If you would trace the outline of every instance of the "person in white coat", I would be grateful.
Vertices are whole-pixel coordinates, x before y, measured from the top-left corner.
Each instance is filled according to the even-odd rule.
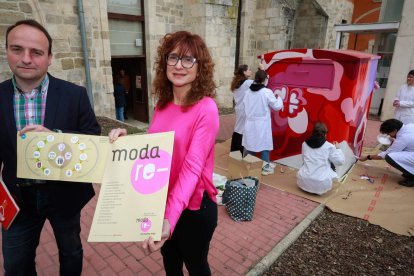
[[[391,146],[386,150],[376,155],[372,155],[360,156],[359,161],[374,160],[379,160],[383,159],[393,167],[402,172],[404,179],[399,181],[400,185],[408,187],[414,187],[414,124],[404,124],[400,120],[394,119],[390,119],[383,122],[380,127],[380,133],[389,135],[393,140]]]
[[[335,171],[335,166],[341,166],[345,161],[344,153],[333,144],[326,140],[327,133],[328,131],[326,125],[320,122],[317,122],[314,127],[312,135],[302,144],[302,152],[303,164],[299,170],[297,176],[297,185],[303,190],[307,192],[320,195],[325,193],[332,189],[332,181],[338,177]]]
[[[397,93],[397,94],[393,102],[393,106],[395,107],[395,114],[394,118],[400,120],[404,124],[414,123],[414,70],[411,70],[407,75],[407,83],[401,86]]]
[[[237,71],[235,71],[233,79],[230,87],[233,94],[235,109],[236,120],[231,142],[231,151],[239,151],[243,154],[242,140],[245,121],[245,116],[242,103],[245,95],[253,81],[253,80],[248,79],[252,76],[252,72],[248,65],[244,64],[243,65],[239,65]]]
[[[282,99],[265,86],[268,76],[266,72],[262,70],[256,71],[254,83],[250,87],[243,100],[243,105],[245,117],[246,119],[244,127],[244,131],[242,140],[242,144],[246,151],[253,154],[260,152],[262,161],[265,161],[265,165],[262,169],[262,175],[266,175],[273,174],[274,170],[270,165],[270,151],[273,150],[273,141],[271,125],[271,109],[278,111],[283,107]]]

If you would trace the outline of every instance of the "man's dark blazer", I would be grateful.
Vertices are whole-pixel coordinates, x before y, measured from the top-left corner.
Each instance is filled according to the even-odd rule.
[[[89,101],[85,88],[63,80],[55,78],[49,75],[49,83],[46,102],[44,126],[50,130],[59,129],[66,133],[75,133],[95,135],[99,135],[101,130]],[[14,91],[11,79],[0,83],[0,163],[3,162],[3,166],[2,177],[10,192],[16,199],[19,206],[24,209],[25,205],[21,192],[21,188],[16,185],[19,181],[16,176],[17,168],[17,158],[16,147],[17,131],[14,113]],[[70,216],[80,211],[82,208],[95,194],[91,183],[80,183],[57,181],[48,181],[46,189],[50,189],[53,206],[65,216]]]

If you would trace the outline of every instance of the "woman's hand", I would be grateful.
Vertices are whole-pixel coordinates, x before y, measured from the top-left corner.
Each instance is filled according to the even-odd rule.
[[[163,224],[162,230],[161,239],[160,241],[154,241],[152,236],[151,236],[143,242],[142,247],[144,251],[145,254],[148,255],[160,249],[164,244],[169,237],[170,235],[170,230],[171,228],[168,219],[164,219]]]
[[[261,61],[258,66],[259,71],[260,70],[264,70],[264,66]]]
[[[108,135],[110,143],[111,143],[115,142],[118,138],[119,137],[128,135],[127,134],[127,130],[122,128],[116,128],[111,130]]]
[[[393,106],[396,107],[400,107],[400,101],[398,100],[394,100],[393,102]]]

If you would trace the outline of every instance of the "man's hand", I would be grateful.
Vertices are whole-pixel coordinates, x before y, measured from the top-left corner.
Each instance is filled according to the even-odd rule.
[[[19,134],[21,137],[24,133],[29,132],[54,132],[49,129],[41,125],[27,125],[21,130],[20,130]]]
[[[4,221],[5,219],[3,215],[3,214],[0,213],[0,223]]]
[[[368,158],[367,156],[362,156],[358,158],[359,161],[364,162],[369,159]]]
[[[160,249],[164,244],[169,237],[171,228],[168,219],[164,219],[163,224],[161,239],[160,241],[154,241],[152,236],[151,236],[143,242],[142,247],[146,255],[148,255]]]

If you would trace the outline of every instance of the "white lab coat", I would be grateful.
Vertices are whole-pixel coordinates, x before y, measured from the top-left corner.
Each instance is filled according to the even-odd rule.
[[[392,144],[387,150],[380,153],[378,155],[383,158],[388,154],[393,160],[406,170],[412,174],[414,174],[414,124],[406,124],[408,125],[403,125],[401,129],[397,132],[396,137]]]
[[[236,119],[235,123],[234,132],[241,134],[243,134],[245,122],[245,116],[243,104],[243,100],[245,95],[249,90],[250,85],[253,83],[253,80],[245,80],[240,87],[234,90],[233,94],[235,105],[235,111]]]
[[[345,157],[343,152],[332,144],[326,141],[320,148],[311,148],[303,141],[302,148],[302,152],[303,164],[297,174],[297,185],[303,190],[311,193],[320,194],[318,195],[325,193],[331,189],[333,179],[338,177],[336,172],[332,170],[330,163],[331,161],[336,167],[345,163]]]
[[[400,87],[394,100],[399,100],[400,102],[400,107],[395,107],[395,118],[401,121],[405,124],[414,123],[414,86],[409,86],[405,84]]]
[[[267,88],[263,88],[257,91],[248,90],[243,100],[244,111],[246,118],[242,142],[243,147],[248,151],[259,152],[266,150],[273,150],[273,141],[271,125],[271,109],[277,111],[283,108],[283,102],[280,97],[276,98],[272,91]]]

